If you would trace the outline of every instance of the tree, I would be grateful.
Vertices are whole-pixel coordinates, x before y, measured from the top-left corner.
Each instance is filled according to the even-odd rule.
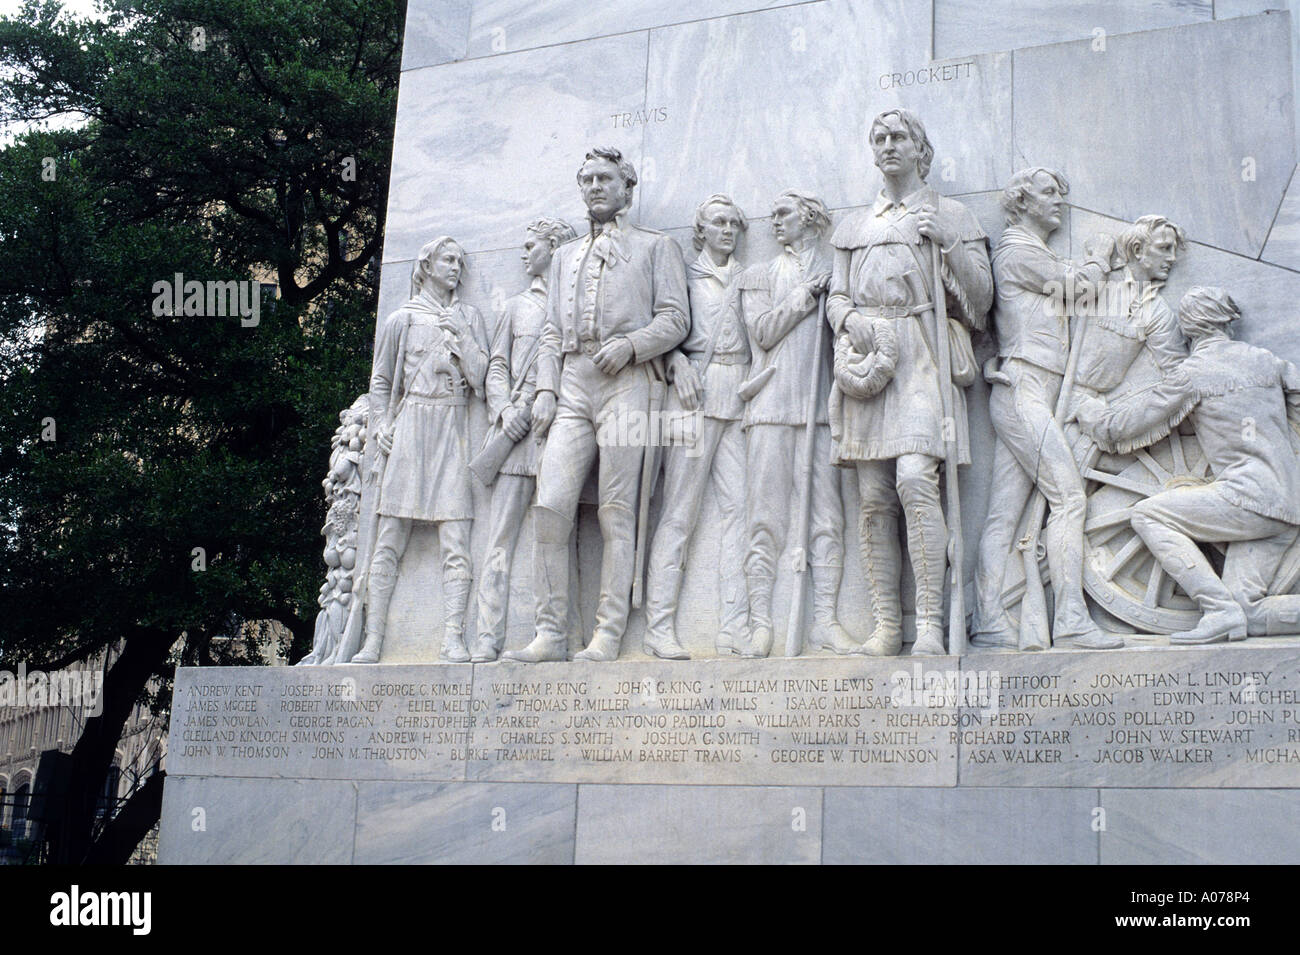
[[[94,804],[131,706],[157,684],[165,702],[172,666],[244,662],[260,641],[220,639],[250,633],[249,622],[277,621],[290,630],[295,655],[310,647],[320,574],[321,483],[337,413],[366,388],[405,6],[393,0],[114,0],[100,22],[62,17],[55,2],[30,0],[20,15],[0,21],[0,119],[39,120],[71,113],[87,120],[71,129],[29,131],[0,152],[0,613],[0,663],[53,669],[120,645],[105,680],[105,711],[88,723],[73,752],[68,812],[53,859],[119,861],[159,816],[161,785],[144,786],[93,847]],[[274,281],[279,301],[264,300],[257,325],[228,317],[167,314],[155,288],[180,273],[186,281]]]

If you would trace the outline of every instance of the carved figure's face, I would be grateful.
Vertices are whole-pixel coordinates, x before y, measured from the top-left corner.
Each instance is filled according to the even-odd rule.
[[[734,253],[742,227],[740,216],[733,207],[719,203],[715,203],[706,208],[701,229],[705,245],[711,252],[725,257]]]
[[[459,246],[449,242],[439,250],[432,261],[430,269],[430,282],[436,287],[448,292],[454,291],[458,286],[464,266],[464,252]]]
[[[1049,233],[1060,227],[1064,202],[1058,183],[1054,177],[1042,172],[1035,175],[1026,192],[1025,217],[1044,231]]]
[[[1156,231],[1145,244],[1140,255],[1129,265],[1136,278],[1147,281],[1166,281],[1177,258],[1177,238],[1174,230],[1165,227]]]
[[[876,166],[887,176],[903,175],[916,168],[920,151],[900,117],[896,115],[890,115],[872,126],[870,138]]]
[[[791,244],[804,237],[808,230],[808,225],[801,216],[799,206],[795,200],[788,198],[783,198],[778,200],[772,211],[772,225],[774,236],[778,242],[787,245]]]
[[[631,190],[619,172],[617,164],[607,159],[597,158],[585,162],[579,174],[579,182],[584,202],[592,219],[598,222],[607,222],[630,203]]]
[[[539,236],[535,233],[529,232],[523,247],[522,261],[526,272],[529,276],[534,277],[544,275],[550,265],[553,254],[553,248],[548,240]]]

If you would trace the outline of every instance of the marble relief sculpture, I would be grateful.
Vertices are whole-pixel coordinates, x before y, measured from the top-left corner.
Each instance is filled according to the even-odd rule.
[[[476,629],[470,649],[473,662],[495,661],[504,643],[511,568],[521,526],[533,497],[540,444],[530,439],[532,407],[536,396],[537,364],[547,304],[547,281],[554,252],[562,244],[576,237],[574,229],[562,220],[542,218],[529,225],[522,256],[530,287],[507,300],[493,337],[485,384],[487,405],[491,424],[481,452],[470,464],[479,480],[492,487],[487,553],[478,581]]]
[[[826,312],[836,335],[847,335],[864,350],[898,350],[892,375],[874,394],[858,395],[836,384],[830,399],[834,463],[855,470],[861,499],[859,522],[863,571],[869,587],[874,630],[861,651],[871,655],[896,655],[902,647],[902,615],[899,591],[902,561],[897,522],[903,517],[916,588],[916,654],[944,654],[943,596],[949,533],[939,493],[939,465],[946,461],[946,479],[952,487],[958,464],[969,464],[969,438],[963,390],[977,374],[968,330],[983,328],[993,289],[985,235],[969,210],[924,183],[935,152],[918,117],[898,108],[876,116],[868,138],[885,186],[873,205],[847,218],[830,239],[836,251]],[[954,552],[960,553],[959,525],[953,521]]]
[[[1055,599],[1051,634],[1056,638],[1073,637],[1075,646],[1099,649],[1123,646],[1123,638],[1104,632],[1094,623],[1085,604],[1082,577],[1086,500],[1084,483],[1063,426],[1062,395],[1068,400],[1079,358],[1067,359],[1080,348],[1080,330],[1086,314],[1070,325],[1078,299],[1093,301],[1111,269],[1115,240],[1107,235],[1091,242],[1084,262],[1074,263],[1048,249],[1047,238],[1059,228],[1068,183],[1058,171],[1037,167],[1016,173],[1003,191],[1000,202],[1008,220],[992,258],[996,295],[993,317],[998,347],[998,368],[988,368],[990,414],[997,436],[987,520],[980,544],[972,644],[979,647],[1040,649],[1046,646],[1046,612],[1039,579],[1037,539],[1044,500],[1048,507],[1045,547]],[[1025,591],[1019,628],[1014,627],[1003,603],[1003,579],[1007,565],[1016,560],[1017,528],[1028,505],[1031,513],[1023,542]]]
[[[967,634],[960,582],[959,467],[971,462],[965,391],[978,375],[971,337],[991,314],[998,355],[984,365],[996,443],[975,582],[971,645],[991,649],[1122,648],[1115,618],[1183,645],[1300,631],[1300,429],[1300,371],[1266,351],[1231,339],[1241,311],[1222,289],[1193,288],[1175,315],[1161,294],[1187,238],[1167,217],[1144,214],[1117,236],[1091,236],[1075,261],[1052,251],[1069,187],[1061,171],[1034,166],[1015,173],[1000,195],[1007,224],[990,259],[987,236],[969,210],[925,183],[935,151],[918,116],[900,107],[876,115],[867,136],[884,185],[875,202],[832,225],[826,205],[809,191],[786,190],[771,208],[778,255],[745,268],[736,249],[749,223],[730,196],[715,193],[696,207],[689,267],[672,237],[629,221],[637,173],[616,149],[592,149],[576,176],[590,224],[581,236],[558,218],[530,223],[522,255],[529,287],[505,302],[490,343],[479,311],[458,298],[466,254],[448,235],[426,244],[415,263],[411,299],[380,325],[370,392],[340,416],[327,481],[327,576],[310,664],[379,661],[399,564],[416,520],[436,524],[444,606],[442,661],[564,661],[579,597],[571,552],[579,497],[594,465],[603,545],[594,631],[576,660],[616,660],[634,607],[645,606],[645,654],[686,661],[677,609],[707,487],[719,503],[717,654],[768,657],[775,641],[774,594],[783,553],[795,569],[784,651],[893,656],[903,648],[901,520],[916,589],[916,655],[963,651]],[[860,645],[839,622],[846,475],[858,483],[860,558],[874,630]],[[504,652],[512,560],[530,513],[535,633],[526,647]],[[470,552],[474,479],[489,490],[485,555],[475,582]],[[488,432],[469,448],[470,402],[485,400]],[[360,511],[363,478],[377,518],[369,525]],[[660,500],[658,527],[650,528],[651,495]],[[1111,613],[1100,626],[1087,595]],[[473,631],[464,629],[476,581]],[[1225,550],[1222,569],[1206,547]]]
[[[745,509],[747,490],[744,435],[740,427],[744,406],[737,391],[749,374],[750,350],[740,311],[736,279],[744,269],[735,257],[736,246],[748,223],[743,213],[728,196],[717,194],[705,199],[696,210],[693,241],[699,256],[686,267],[691,326],[687,338],[669,355],[666,372],[671,386],[666,399],[667,414],[694,413],[698,425],[690,429],[689,440],[665,447],[662,492],[663,508],[649,555],[645,608],[647,627],[642,646],[647,654],[668,659],[690,658],[676,637],[675,619],[688,548],[697,521],[706,488],[711,484],[718,499],[721,519],[719,557],[720,622],[716,643],[718,654],[735,655],[743,649],[747,611],[742,562],[745,546]]]
[[[527,662],[565,659],[569,588],[568,544],[582,486],[594,462],[598,469],[598,518],[604,542],[594,636],[577,658],[600,661],[617,658],[628,622],[634,579],[644,552],[649,499],[656,456],[648,443],[649,426],[661,412],[664,384],[663,356],[684,340],[690,328],[685,266],[678,245],[666,235],[631,223],[629,216],[637,176],[633,167],[616,149],[598,148],[589,152],[576,177],[591,221],[586,236],[559,247],[552,260],[547,313],[539,355],[532,423],[536,437],[548,439],[538,467],[534,516],[535,542],[536,636],[525,648],[503,654],[504,658]]]
[[[1085,432],[1105,451],[1147,442],[1189,415],[1214,477],[1209,483],[1171,488],[1137,503],[1132,512],[1131,525],[1163,567],[1196,602],[1202,614],[1197,627],[1170,635],[1173,644],[1201,644],[1296,632],[1300,619],[1300,595],[1270,593],[1270,585],[1285,553],[1296,543],[1300,522],[1300,370],[1264,349],[1231,339],[1231,327],[1242,316],[1234,300],[1223,289],[1195,287],[1181,299],[1178,325],[1192,348],[1157,386],[1109,404],[1095,397],[1083,396],[1073,412]],[[1222,574],[1217,573],[1198,544],[1211,542],[1228,544]]]
[[[399,564],[416,520],[437,524],[443,580],[444,630],[440,659],[463,663],[471,659],[464,639],[464,625],[472,578],[470,544],[473,511],[468,448],[468,403],[471,393],[482,394],[489,360],[484,323],[477,309],[459,300],[458,290],[465,267],[465,253],[450,236],[442,236],[422,247],[414,267],[412,299],[386,319],[378,335],[371,384],[371,419],[381,468],[375,540],[368,570],[365,642],[351,663],[378,663]]]
[[[321,588],[318,599],[321,609],[316,620],[312,650],[297,665],[314,665],[334,663],[347,633],[359,625],[362,618],[355,608],[356,563],[358,558],[358,537],[361,503],[363,459],[366,439],[369,396],[363,394],[348,408],[339,413],[340,425],[332,437],[329,471],[322,483],[327,505],[327,517],[321,532],[325,537],[324,561],[328,569],[326,581]]]
[[[754,358],[749,376],[738,389],[745,403],[743,421],[746,443],[748,545],[743,562],[748,596],[749,637],[741,652],[744,657],[766,657],[774,640],[772,602],[778,560],[788,541],[792,509],[799,517],[795,540],[796,588],[802,588],[804,561],[811,569],[814,620],[806,642],[809,648],[848,654],[859,647],[837,620],[836,608],[843,567],[843,510],[838,474],[832,466],[825,398],[830,375],[830,351],[824,329],[824,295],[831,279],[830,260],[822,239],[831,222],[823,201],[808,193],[791,189],[777,198],[772,211],[772,229],[783,249],[772,261],[749,268],[739,279],[741,311]],[[798,634],[802,593],[794,599],[788,629]]]

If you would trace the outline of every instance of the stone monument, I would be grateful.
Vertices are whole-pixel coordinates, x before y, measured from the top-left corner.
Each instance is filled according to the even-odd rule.
[[[1249,0],[1209,3],[1074,4],[822,0],[769,9],[739,1],[614,9],[469,0],[434,18],[423,0],[410,5],[370,394],[343,414],[330,454],[322,609],[312,652],[293,669],[182,668],[177,675],[160,855],[162,861],[456,861],[1297,862],[1300,853],[1300,599],[1300,202],[1297,198],[1292,17]],[[1151,62],[1187,64],[1178,84],[1148,85]],[[195,805],[230,823],[200,834],[188,825]]]

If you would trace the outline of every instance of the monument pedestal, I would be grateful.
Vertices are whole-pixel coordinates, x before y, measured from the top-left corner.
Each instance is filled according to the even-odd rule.
[[[795,659],[287,668],[183,668],[178,670],[159,852],[161,862],[1028,862],[1117,863],[1297,862],[1300,838],[1288,821],[1300,806],[1300,637],[1222,646],[878,659],[821,656]]]

